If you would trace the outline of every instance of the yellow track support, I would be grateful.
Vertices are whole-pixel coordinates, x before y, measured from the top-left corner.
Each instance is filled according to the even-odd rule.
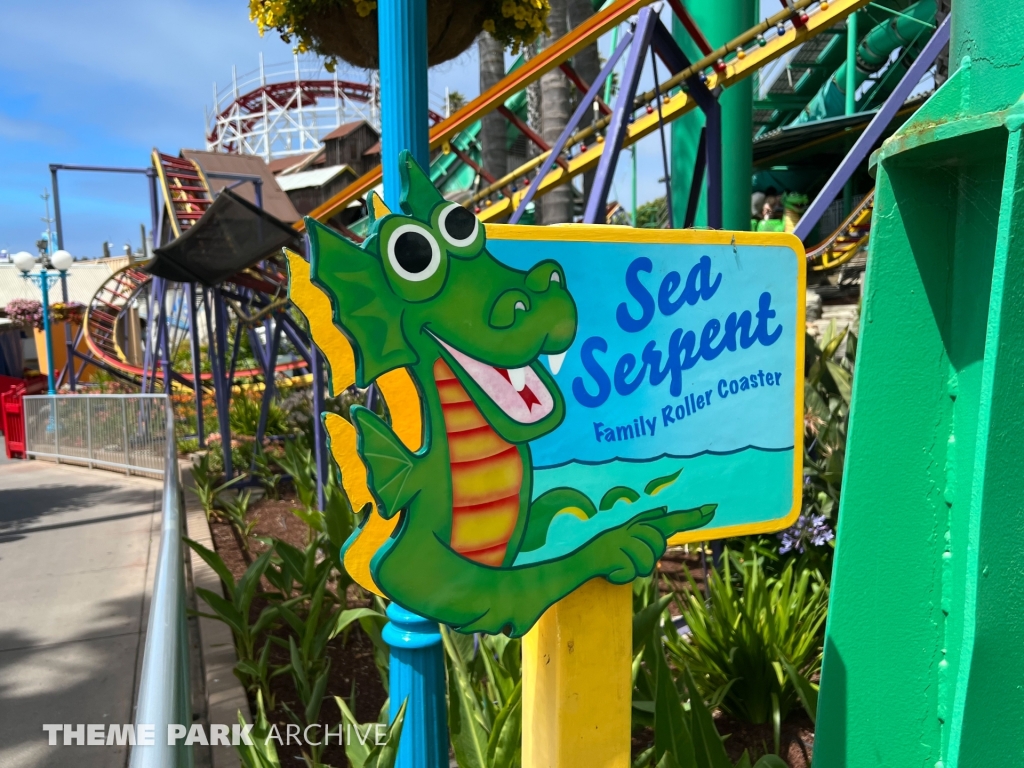
[[[530,61],[430,131],[430,149],[439,149],[456,134],[500,105],[510,96],[540,78],[542,74],[567,60],[579,50],[636,13],[654,0],[617,0]],[[774,37],[763,47],[743,48],[743,58],[736,57],[729,60],[723,73],[708,75],[708,88],[726,87],[742,79],[868,4],[869,0],[839,0],[814,6],[813,0],[797,0],[791,10],[787,8],[696,63],[691,70],[701,71],[714,63],[715,57],[737,50],[737,41],[749,41],[770,26],[788,17],[792,11],[806,10],[810,17],[803,28],[788,28],[785,34]],[[319,221],[325,221],[380,184],[383,176],[379,167],[363,176],[333,198],[311,212],[310,216]],[[604,145],[599,142],[568,162],[568,171],[558,166],[540,182],[538,196],[596,166]],[[656,113],[638,118],[629,128],[624,143],[626,147],[657,129],[658,120]],[[663,106],[663,119],[667,123],[690,111],[696,104],[684,94],[678,94]],[[510,215],[521,196],[520,192],[511,201],[506,198],[484,208],[479,216],[484,222]],[[540,165],[546,156],[544,152],[493,185],[497,189],[514,181]],[[662,85],[667,90],[678,81],[674,76]],[[299,232],[305,228],[301,219],[293,225]],[[579,139],[587,134],[582,130]]]
[[[824,10],[818,10],[810,14],[804,28],[788,28],[785,34],[775,37],[762,47],[755,47],[745,53],[743,58],[735,58],[728,62],[723,73],[712,73],[707,79],[707,88],[712,89],[719,87],[727,88],[847,17],[851,13],[868,4],[869,0],[835,0]],[[603,142],[598,142],[568,162],[568,170],[556,165],[542,180],[531,182],[540,185],[535,195],[539,196],[579,175],[596,167],[604,148]],[[629,146],[658,129],[658,112],[654,112],[639,117],[628,126],[623,146]],[[670,122],[696,108],[696,101],[685,93],[679,93],[666,99],[661,110],[663,122]],[[524,194],[524,190],[515,193],[512,198],[503,198],[482,209],[478,216],[483,221],[499,220],[511,214]],[[506,183],[523,175],[541,164],[546,153],[533,159],[496,183]]]

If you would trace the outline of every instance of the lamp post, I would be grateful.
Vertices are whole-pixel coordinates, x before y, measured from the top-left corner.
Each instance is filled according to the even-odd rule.
[[[43,326],[46,347],[48,395],[56,395],[54,376],[52,342],[50,328],[49,289],[63,277],[73,262],[73,256],[68,251],[60,250],[51,255],[43,253],[39,256],[40,272],[30,274],[36,263],[36,258],[26,251],[17,253],[13,258],[15,265],[22,273],[22,277],[33,282],[41,289]],[[54,268],[58,273],[49,272]]]

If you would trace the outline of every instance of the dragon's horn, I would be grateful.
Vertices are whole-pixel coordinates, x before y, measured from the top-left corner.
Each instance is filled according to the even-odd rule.
[[[370,193],[368,209],[371,217],[371,221],[375,221],[391,213],[390,209],[386,205],[380,196],[374,191]]]
[[[399,168],[401,183],[400,203],[403,211],[408,215],[414,216],[422,221],[428,221],[430,212],[437,203],[443,202],[444,199],[434,186],[429,177],[412,157],[408,150],[403,150],[399,157]]]

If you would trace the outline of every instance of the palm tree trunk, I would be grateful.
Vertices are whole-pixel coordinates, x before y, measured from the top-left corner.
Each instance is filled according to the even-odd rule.
[[[568,121],[570,114],[569,87],[568,80],[560,69],[556,68],[541,76],[541,136],[549,146],[555,143]],[[539,198],[542,224],[564,223],[572,221],[572,190],[570,184],[563,184]],[[547,21],[550,32],[549,43],[558,40],[568,31],[567,0],[550,0],[551,11]]]
[[[573,59],[572,65],[579,76],[590,86],[600,73],[601,64],[596,43],[581,50]],[[567,0],[568,6],[568,21],[570,29],[575,29],[594,13],[592,0]],[[589,196],[596,173],[596,169],[586,172],[583,176],[583,185],[584,203]],[[584,119],[583,124],[589,124],[593,119],[593,110],[589,119]],[[578,103],[579,98],[574,98],[572,103]]]
[[[507,152],[506,121],[496,110],[483,117],[480,136],[482,149],[482,167],[496,178],[500,178],[507,173]],[[501,80],[505,73],[504,66],[504,52],[501,44],[488,33],[484,32],[478,37],[480,92],[483,93]]]

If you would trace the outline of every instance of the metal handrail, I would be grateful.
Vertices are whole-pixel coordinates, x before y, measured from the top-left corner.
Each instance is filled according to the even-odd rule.
[[[174,428],[173,409],[167,400],[167,431],[160,547],[155,574],[135,719],[136,743],[131,752],[130,768],[193,768],[192,748],[179,738],[168,744],[169,725],[180,724],[188,728],[192,722],[185,578],[182,541],[183,503]],[[139,744],[143,727],[153,735],[151,744]]]

